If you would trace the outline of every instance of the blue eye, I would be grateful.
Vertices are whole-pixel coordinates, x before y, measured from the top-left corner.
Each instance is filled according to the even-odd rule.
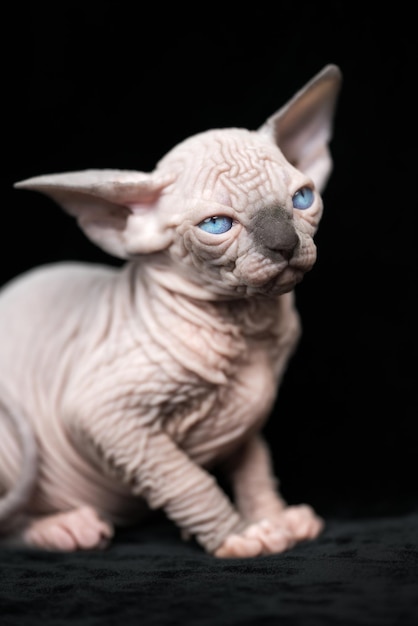
[[[226,232],[231,229],[233,220],[227,216],[214,216],[204,220],[198,224],[198,227],[208,233],[217,235],[222,234]]]
[[[292,199],[293,203],[293,207],[300,210],[304,210],[309,208],[313,204],[314,200],[314,193],[311,188],[305,186],[298,190],[294,195]]]

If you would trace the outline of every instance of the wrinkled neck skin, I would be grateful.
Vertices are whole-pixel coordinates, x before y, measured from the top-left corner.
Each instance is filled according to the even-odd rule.
[[[261,306],[267,306],[278,299],[277,293],[270,294],[262,293],[259,289],[243,284],[237,284],[234,291],[230,285],[224,286],[217,281],[213,284],[202,275],[202,271],[189,272],[182,267],[174,266],[170,258],[161,253],[151,256],[139,257],[127,262],[125,267],[129,268],[132,284],[138,281],[142,281],[151,287],[153,285],[166,291],[196,302],[201,302],[203,307],[207,303],[212,303],[220,308],[227,307],[229,303],[233,309],[239,303],[241,307],[250,302],[259,302]],[[301,274],[299,281],[303,279]],[[289,292],[293,290],[289,288]]]
[[[203,306],[212,306],[220,310],[229,308],[232,310],[241,308],[249,305],[252,309],[256,301],[262,307],[270,307],[271,303],[277,301],[277,296],[271,296],[259,294],[254,295],[247,286],[238,286],[234,292],[229,288],[223,291],[221,285],[212,286],[200,280],[200,276],[190,276],[185,273],[181,273],[178,268],[174,271],[170,260],[161,255],[156,255],[155,261],[144,261],[140,258],[127,262],[126,267],[131,276],[131,284],[135,289],[135,284],[142,283],[155,295],[163,291],[194,302]]]
[[[202,281],[200,283],[198,276],[192,276],[191,273],[186,273],[182,267],[176,267],[173,272],[173,265],[171,260],[163,255],[158,254],[150,258],[146,257],[134,260],[129,263],[134,277],[134,282],[136,282],[144,277],[146,282],[150,287],[153,285],[158,289],[159,288],[197,302],[227,302],[231,301],[242,300],[243,294],[237,290],[237,292],[233,293],[226,291],[223,293],[220,287],[215,288]]]
[[[147,320],[173,336],[180,342],[190,344],[196,349],[207,350],[207,346],[216,346],[217,355],[224,353],[228,359],[233,358],[247,349],[249,344],[267,344],[269,352],[277,349],[280,343],[273,340],[286,332],[290,318],[295,316],[292,291],[275,297],[260,296],[243,297],[238,292],[227,297],[209,291],[195,282],[173,272],[171,266],[163,260],[155,263],[143,263],[138,259],[127,264],[124,271],[128,271],[132,302],[136,311],[140,311],[140,317]]]

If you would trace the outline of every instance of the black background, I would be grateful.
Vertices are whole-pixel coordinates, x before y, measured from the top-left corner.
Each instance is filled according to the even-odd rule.
[[[209,128],[239,126],[255,129],[327,63],[339,64],[344,77],[331,147],[336,166],[324,195],[325,213],[317,236],[318,262],[296,291],[304,328],[303,339],[288,371],[267,431],[285,496],[292,502],[308,501],[324,511],[388,513],[416,503],[417,415],[416,392],[416,207],[416,41],[411,10],[399,5],[365,13],[351,3],[257,3],[233,9],[206,4],[182,8],[175,3],[147,5],[103,1],[99,3],[59,3],[11,9],[8,20],[3,20],[3,102],[1,190],[2,208],[1,284],[32,266],[68,258],[119,264],[93,246],[68,216],[43,195],[13,189],[13,182],[41,174],[91,168],[114,168],[150,171],[165,152],[187,136]]]

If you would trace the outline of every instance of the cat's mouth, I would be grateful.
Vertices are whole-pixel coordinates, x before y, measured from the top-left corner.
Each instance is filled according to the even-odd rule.
[[[293,290],[296,285],[301,282],[306,272],[305,268],[303,269],[292,267],[288,264],[286,264],[281,271],[270,278],[257,284],[253,282],[247,284],[247,295],[251,296],[258,295],[269,297],[278,296]]]
[[[301,282],[307,270],[292,267],[289,265],[284,268],[280,274],[266,285],[266,293],[269,295],[279,295],[291,291],[297,284]]]

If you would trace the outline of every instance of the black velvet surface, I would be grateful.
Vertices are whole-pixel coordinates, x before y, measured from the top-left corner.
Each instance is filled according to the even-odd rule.
[[[106,551],[66,554],[45,553],[37,551],[4,549],[0,551],[0,623],[4,626],[65,626],[69,624],[88,626],[139,624],[145,626],[191,625],[212,626],[265,625],[348,626],[352,625],[415,626],[418,622],[418,510],[410,510],[398,515],[351,518],[328,517],[324,533],[315,541],[299,545],[285,554],[240,560],[218,560],[204,553],[193,543],[183,543],[171,524],[161,520],[141,530],[137,528],[118,532],[113,544]]]

